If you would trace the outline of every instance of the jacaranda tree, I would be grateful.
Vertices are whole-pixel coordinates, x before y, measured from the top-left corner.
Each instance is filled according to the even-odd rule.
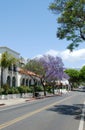
[[[68,78],[68,77],[64,72],[64,65],[61,58],[56,56],[56,57],[49,55],[44,55],[40,58],[36,58],[29,61],[26,65],[26,69],[31,70],[31,71],[36,73],[36,74],[40,75],[42,86],[43,84],[44,92],[45,97],[46,95],[46,87],[48,84],[48,83],[52,85],[54,88],[55,82],[55,81],[60,80],[62,80],[64,78]]]
[[[46,87],[46,83],[51,83],[53,86],[54,87],[56,81],[58,80],[62,80],[64,78],[68,78],[68,76],[69,75],[65,74],[64,69],[64,65],[61,58],[56,56],[56,57],[49,55],[46,55],[42,56],[39,60],[39,62],[43,65],[45,72],[43,76],[42,77],[42,81],[44,89],[45,91]],[[46,94],[44,90],[45,96]],[[54,86],[53,84],[54,82]]]

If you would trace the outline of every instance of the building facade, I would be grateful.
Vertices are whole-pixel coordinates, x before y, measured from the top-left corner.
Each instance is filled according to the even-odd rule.
[[[3,84],[7,84],[11,87],[27,86],[33,85],[34,83],[34,81],[35,79],[38,85],[40,84],[40,80],[39,76],[32,72],[21,69],[18,65],[13,65],[3,70]],[[20,59],[20,54],[17,52],[7,47],[0,47],[0,58],[4,52],[7,52],[8,53],[17,59]],[[1,65],[0,67],[0,87],[1,85]],[[23,64],[22,61],[21,64]]]

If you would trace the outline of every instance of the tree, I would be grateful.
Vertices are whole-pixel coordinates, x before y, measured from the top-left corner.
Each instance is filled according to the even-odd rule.
[[[45,72],[44,73],[44,69],[40,62],[39,63],[37,59],[32,59],[34,60],[29,60],[25,66],[24,65],[24,69],[28,70],[29,71],[33,72],[37,75],[33,76],[35,75],[30,75],[30,76],[33,80],[34,82],[32,86],[33,88],[33,97],[35,97],[35,93],[37,88],[36,76],[40,75],[40,79]]]
[[[26,64],[25,68],[31,71],[36,73],[36,74],[40,75],[41,82],[44,90],[44,94],[46,97],[46,88],[48,84],[49,84],[53,86],[53,90],[55,85],[54,82],[57,80],[61,80],[64,76],[65,78],[69,77],[64,73],[64,65],[61,58],[56,56],[56,57],[49,55],[44,55],[40,58],[36,58],[32,60],[31,60]]]
[[[11,65],[16,63],[18,60],[11,55],[7,52],[4,52],[1,56],[0,62],[1,70],[1,88],[3,85],[3,73],[4,69],[5,69]]]
[[[76,86],[79,85],[80,81],[80,72],[78,70],[74,69],[66,69],[65,72],[69,75],[70,79],[69,77],[69,82],[72,90],[73,88],[73,86],[74,88],[76,83]]]
[[[55,0],[54,2],[49,5],[49,9],[54,13],[58,14],[60,13],[60,15],[58,15],[57,21],[59,26],[58,25],[57,33],[58,34],[56,34],[58,38],[62,40],[62,39],[66,38],[69,42],[70,39],[72,41],[67,48],[71,50],[72,52],[73,50],[74,49],[79,46],[79,43],[85,41],[85,0]]]
[[[85,66],[83,66],[80,70],[80,76],[81,82],[85,82]]]
[[[45,93],[46,86],[49,82],[50,84],[51,86],[52,84],[53,90],[53,94],[54,92],[54,88],[57,80],[62,80],[64,77],[67,78],[69,77],[64,73],[64,65],[61,58],[56,56],[56,57],[49,55],[45,55],[39,59],[39,61],[43,66],[45,70],[45,75],[44,73],[42,80],[43,78],[42,82],[44,89],[44,95]]]
[[[29,60],[25,66],[23,67],[26,69],[35,73],[39,75],[43,75],[45,73],[44,70],[44,69],[41,63],[39,62],[38,62],[37,58],[32,59],[34,60]]]
[[[48,81],[52,81],[52,80],[57,78],[58,79],[62,79],[64,67],[63,68],[64,65],[61,58],[56,56],[56,57],[49,55],[45,55],[41,58],[40,58],[39,62],[40,60],[40,62],[43,66],[45,70],[45,73],[44,78]]]

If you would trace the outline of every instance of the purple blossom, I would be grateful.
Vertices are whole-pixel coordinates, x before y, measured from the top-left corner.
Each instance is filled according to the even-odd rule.
[[[45,55],[39,59],[39,61],[43,66],[45,70],[45,76],[44,74],[45,79],[50,81],[55,80],[63,80],[61,79],[66,78],[67,80],[68,76],[64,73],[64,65],[61,58],[56,56],[56,57],[49,55]]]

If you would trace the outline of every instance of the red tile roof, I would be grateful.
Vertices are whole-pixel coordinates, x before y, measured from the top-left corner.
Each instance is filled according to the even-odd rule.
[[[18,72],[21,74],[23,74],[32,76],[41,77],[33,72],[27,70],[21,69],[20,68]]]

